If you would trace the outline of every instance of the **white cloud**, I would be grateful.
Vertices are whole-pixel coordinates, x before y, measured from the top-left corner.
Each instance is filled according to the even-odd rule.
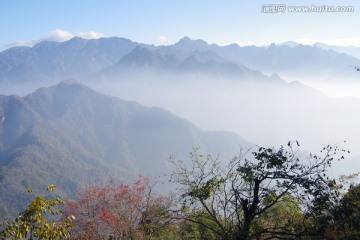
[[[293,41],[300,44],[307,45],[312,45],[316,43],[322,43],[330,45],[341,46],[349,46],[360,47],[360,37],[355,37],[357,38],[349,38],[329,39],[314,39],[310,38],[290,39],[285,40],[282,42],[278,42],[279,44],[288,41]],[[260,42],[255,43],[248,41],[244,41],[238,40],[234,42],[240,46],[247,46],[251,45],[262,46],[270,45],[272,43],[264,43],[266,42],[258,43]]]
[[[8,44],[5,45],[6,48],[8,48],[20,46],[30,46],[30,44],[24,41],[15,41],[15,42]]]
[[[55,30],[50,31],[48,36],[45,40],[61,42],[66,41],[74,37],[75,36],[71,33],[70,32],[59,29],[55,29]]]
[[[18,40],[20,41],[15,41],[15,42],[4,45],[4,49],[9,48],[17,46],[29,46],[31,47],[40,42],[45,40],[50,41],[62,42],[67,41],[76,36],[78,36],[85,39],[97,39],[105,36],[101,33],[95,32],[96,31],[83,32],[79,32],[75,34],[72,33],[61,29],[55,29],[53,30],[48,32],[48,36],[44,38],[41,38],[36,40],[28,41],[29,42]]]
[[[294,40],[295,42],[300,43],[306,45],[311,45],[318,42],[330,45],[341,46],[351,46],[360,47],[360,37],[355,37],[357,38],[347,38],[329,39],[316,40],[314,39],[306,38]]]
[[[105,36],[101,33],[93,31],[88,31],[90,32],[78,32],[77,36],[78,36],[85,39],[96,39],[104,37]]]
[[[14,46],[25,46],[28,44],[24,41],[16,41],[15,43],[14,41]]]
[[[322,41],[322,42],[330,45],[343,46],[351,46],[360,47],[360,37],[356,37],[358,38],[345,38],[333,39]]]
[[[305,45],[311,45],[317,42],[318,41],[308,38],[300,38],[302,39],[298,39],[294,40],[294,42]]]
[[[271,42],[264,42],[266,41],[258,42],[248,41],[236,40],[235,43],[240,46],[242,47],[249,46],[256,46],[260,47],[267,46],[271,44]],[[234,43],[232,42],[230,43],[225,44],[225,45],[229,45]]]
[[[160,44],[164,44],[168,42],[168,39],[164,36],[159,36],[158,40],[156,41]]]
[[[257,45],[255,43],[248,41],[244,41],[238,40],[234,42],[236,43],[236,44],[242,47],[245,46]]]

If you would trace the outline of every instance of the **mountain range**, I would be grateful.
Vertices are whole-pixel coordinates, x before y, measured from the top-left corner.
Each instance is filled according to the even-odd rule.
[[[351,46],[340,46],[327,44],[319,42],[317,42],[311,45],[314,46],[327,50],[331,50],[335,51],[339,53],[344,53],[360,59],[360,49],[359,47]],[[287,41],[277,45],[284,46],[295,47],[301,45],[303,45],[299,43],[294,41]]]
[[[50,184],[56,184],[62,196],[74,196],[79,185],[100,179],[105,179],[112,175],[118,179],[127,180],[136,174],[140,173],[151,176],[164,174],[167,170],[166,160],[171,156],[185,159],[189,151],[195,146],[201,147],[202,151],[208,151],[216,154],[221,153],[223,157],[231,157],[239,153],[240,148],[251,145],[236,134],[225,132],[202,131],[189,122],[157,107],[149,108],[133,102],[124,101],[117,98],[101,94],[79,83],[68,80],[51,87],[42,88],[24,97],[0,95],[0,211],[3,215],[8,216],[25,207],[29,198],[26,194],[26,189],[32,187],[34,191],[41,192]]]
[[[56,184],[62,196],[74,195],[78,186],[100,178],[115,176],[120,179],[127,180],[137,173],[160,175],[168,170],[166,159],[171,155],[184,159],[193,146],[200,146],[203,151],[228,159],[238,154],[240,147],[254,145],[249,142],[276,147],[296,138],[311,151],[330,142],[348,140],[352,151],[359,155],[359,142],[360,100],[356,98],[335,99],[297,81],[350,83],[358,79],[358,72],[347,65],[360,65],[360,60],[353,56],[317,46],[306,46],[292,43],[262,47],[251,46],[241,47],[235,44],[224,46],[209,44],[202,40],[192,40],[186,37],[173,45],[163,46],[148,45],[117,37],[86,40],[77,37],[65,42],[41,42],[32,47],[17,47],[8,49],[0,53],[0,100],[0,196],[0,212],[8,216],[25,207],[29,198],[25,190],[30,187],[39,193],[50,184]],[[352,163],[347,165],[358,166]]]
[[[121,66],[132,66],[132,73],[136,73],[136,69],[145,67],[166,70],[179,70],[223,77],[231,77],[239,79],[248,79],[267,78],[262,75],[271,75],[277,73],[289,80],[297,80],[311,77],[312,81],[326,80],[331,81],[340,77],[345,81],[357,78],[357,73],[351,70],[347,65],[360,65],[360,60],[348,54],[335,52],[331,49],[325,49],[317,46],[293,45],[272,45],[264,47],[249,46],[241,47],[235,44],[224,46],[209,44],[202,40],[195,40],[185,37],[175,44],[167,46],[159,46],[137,43],[127,39],[114,37],[87,40],[77,37],[65,42],[57,42],[43,41],[32,47],[16,47],[0,52],[0,84],[8,83],[52,83],[71,78],[86,80],[93,74],[118,71]]]

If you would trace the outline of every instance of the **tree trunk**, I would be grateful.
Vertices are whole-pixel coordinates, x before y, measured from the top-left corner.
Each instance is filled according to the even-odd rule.
[[[241,231],[239,236],[235,239],[240,240],[247,240],[249,236],[250,230],[251,219],[247,217],[245,217],[244,220],[244,224]]]
[[[259,203],[259,189],[261,181],[260,180],[256,178],[254,182],[253,199],[251,205],[249,204],[247,199],[242,199],[241,197],[241,203],[244,215],[244,222],[240,234],[236,239],[239,240],[248,240],[249,234],[250,234],[250,230],[251,222],[254,217],[257,207]]]

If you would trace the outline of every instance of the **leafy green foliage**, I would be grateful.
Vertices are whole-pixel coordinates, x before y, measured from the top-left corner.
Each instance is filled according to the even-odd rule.
[[[351,186],[347,192],[342,198],[340,202],[325,215],[323,217],[322,222],[318,223],[318,226],[320,229],[325,228],[325,234],[328,239],[334,239],[332,240],[341,239],[360,239],[360,184],[355,186]]]
[[[299,149],[299,142],[289,142],[287,148],[282,146],[278,149],[259,147],[257,151],[252,152],[252,158],[248,159],[248,151],[232,159],[226,166],[217,158],[213,158],[209,155],[200,154],[196,148],[190,155],[191,162],[178,161],[172,158],[175,169],[171,175],[171,181],[180,184],[179,197],[182,202],[182,219],[197,224],[221,239],[238,239],[243,240],[255,238],[259,239],[266,238],[296,239],[307,236],[312,237],[320,236],[320,232],[315,231],[312,225],[324,212],[336,205],[339,200],[339,189],[335,180],[331,179],[326,175],[326,171],[337,156],[341,160],[345,151],[335,146],[328,145],[321,150],[319,155],[302,153]]]
[[[64,203],[60,198],[52,199],[46,199],[38,195],[31,203],[25,211],[12,221],[5,221],[0,224],[0,237],[3,239],[13,238],[11,239],[42,239],[46,240],[65,239],[70,237],[69,229],[72,227],[72,221],[75,216],[70,216],[67,218],[60,220],[54,220],[54,217],[62,215],[62,210],[57,207],[64,205]],[[51,185],[46,189],[49,191],[53,191],[57,188],[53,185]],[[33,190],[29,188],[28,193],[32,194]]]

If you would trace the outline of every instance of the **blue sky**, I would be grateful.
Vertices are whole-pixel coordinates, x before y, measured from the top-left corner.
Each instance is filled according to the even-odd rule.
[[[360,45],[360,4],[358,0],[328,1],[308,0],[213,0],[86,0],[2,0],[0,4],[0,50],[16,45],[31,45],[41,40],[65,40],[73,36],[80,36],[85,38],[108,37],[114,36],[123,37],[139,42],[158,44],[171,44],[186,36],[195,39],[201,38],[210,43],[216,43],[223,45],[232,43],[261,45],[273,42],[279,43],[290,40],[305,42],[320,41],[340,45]],[[286,6],[320,6],[324,5],[333,6],[355,6],[355,11],[351,13],[291,13],[287,11],[283,13],[261,13],[262,6],[267,4],[286,4]]]

